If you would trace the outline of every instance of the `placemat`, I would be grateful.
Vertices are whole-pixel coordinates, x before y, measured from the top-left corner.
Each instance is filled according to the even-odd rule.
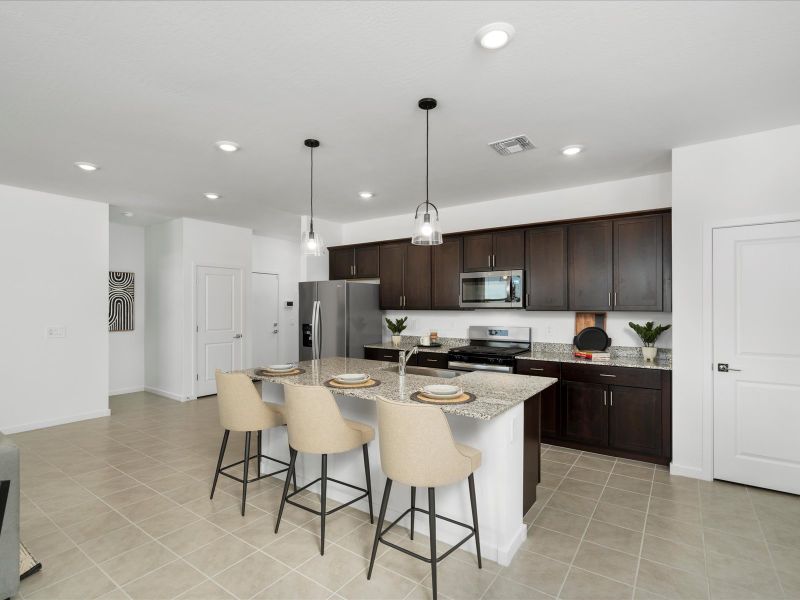
[[[357,384],[345,384],[337,382],[332,378],[325,381],[324,384],[325,386],[336,389],[346,389],[367,388],[379,386],[381,383],[380,381],[373,378],[368,379],[366,382]]]
[[[255,374],[260,376],[271,377],[293,376],[305,373],[305,369],[300,368],[296,368],[290,371],[283,373],[274,372],[263,369],[255,369]]]
[[[423,403],[439,405],[454,405],[468,403],[476,400],[476,396],[474,394],[467,392],[463,392],[460,396],[450,399],[436,399],[427,397],[420,392],[415,392],[410,395],[411,399]]]

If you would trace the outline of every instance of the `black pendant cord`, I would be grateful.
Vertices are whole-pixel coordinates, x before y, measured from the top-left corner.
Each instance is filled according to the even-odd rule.
[[[311,154],[310,155],[310,228],[309,230],[313,237],[314,230],[313,227],[313,154],[314,150],[313,145],[310,149]]]
[[[429,213],[429,118],[430,110],[426,110],[426,213]]]

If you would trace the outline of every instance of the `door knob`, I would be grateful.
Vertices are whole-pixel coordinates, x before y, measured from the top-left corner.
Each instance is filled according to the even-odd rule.
[[[741,369],[731,368],[729,367],[728,363],[718,363],[717,368],[718,372],[741,372]]]
[[[271,332],[275,333],[278,333],[278,329],[275,329]]]
[[[238,333],[233,336],[234,339],[238,339],[243,337],[241,333]]]

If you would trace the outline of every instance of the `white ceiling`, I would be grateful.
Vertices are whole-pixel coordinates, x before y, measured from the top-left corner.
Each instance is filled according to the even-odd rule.
[[[0,2],[0,182],[108,202],[115,214],[124,209],[143,215],[186,216],[252,227],[260,232],[295,232],[308,203],[308,156],[303,139],[317,136],[315,206],[318,217],[342,222],[410,212],[424,197],[424,114],[415,104],[423,96],[437,97],[440,106],[431,113],[431,199],[446,206],[670,170],[672,147],[800,123],[800,2],[209,2]],[[492,21],[511,22],[518,32],[507,48],[491,53],[474,44],[475,30]],[[489,141],[525,132],[539,148],[503,158],[487,147]],[[586,153],[570,160],[558,154],[562,145],[585,144]],[[243,150],[229,155],[214,149],[219,139],[237,140]],[[78,160],[97,162],[102,170],[88,175],[72,166]],[[218,191],[224,198],[212,203],[202,197],[205,191]],[[356,194],[364,189],[377,193],[368,203]]]

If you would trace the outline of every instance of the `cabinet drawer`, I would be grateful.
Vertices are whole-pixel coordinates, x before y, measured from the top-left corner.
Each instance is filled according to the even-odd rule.
[[[364,358],[368,360],[373,360],[395,362],[399,362],[399,350],[388,349],[372,348],[366,347],[364,350]]]
[[[561,370],[561,363],[548,361],[520,359],[516,359],[516,373],[520,374],[547,377],[559,378]]]
[[[593,383],[597,383],[654,389],[661,389],[660,371],[655,369],[643,369],[627,367],[616,367],[593,364],[585,364],[563,363],[561,373],[564,380]]]
[[[447,369],[448,363],[448,356],[446,353],[424,352],[419,352],[417,358],[417,365],[420,366],[435,368]]]

